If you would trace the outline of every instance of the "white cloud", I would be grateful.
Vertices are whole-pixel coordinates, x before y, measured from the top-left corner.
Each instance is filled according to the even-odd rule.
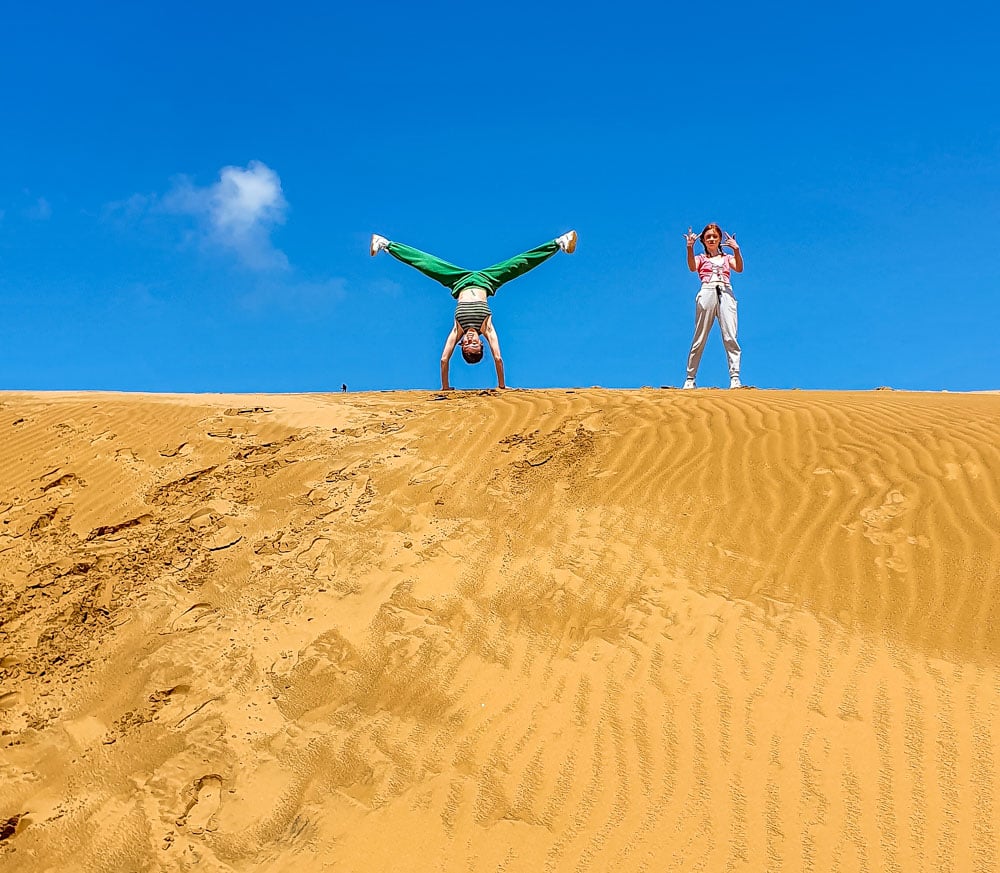
[[[102,212],[102,219],[119,218],[134,220],[142,217],[156,206],[157,200],[156,195],[147,195],[136,193],[124,200],[111,202],[104,205]]]
[[[26,210],[27,217],[32,220],[46,220],[50,218],[52,214],[52,208],[48,201],[43,197],[38,197],[34,204]]]
[[[251,161],[246,168],[230,166],[221,169],[219,181],[210,186],[200,187],[182,177],[162,200],[162,207],[169,212],[193,216],[198,222],[206,242],[232,251],[247,265],[257,269],[288,268],[287,256],[273,245],[270,236],[273,227],[284,222],[287,205],[277,173],[260,161]]]

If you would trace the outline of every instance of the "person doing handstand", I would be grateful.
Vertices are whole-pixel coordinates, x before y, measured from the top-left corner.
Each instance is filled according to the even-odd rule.
[[[497,374],[498,388],[506,388],[500,346],[488,300],[504,284],[536,267],[560,250],[573,254],[577,243],[577,231],[570,231],[554,240],[483,270],[473,271],[458,267],[404,244],[390,241],[381,235],[372,234],[369,253],[373,256],[384,250],[397,259],[413,267],[448,288],[457,301],[454,323],[441,356],[441,376],[442,390],[451,390],[449,375],[450,360],[458,344],[461,348],[463,357],[469,365],[482,361],[483,347],[480,335],[485,337],[490,347]]]

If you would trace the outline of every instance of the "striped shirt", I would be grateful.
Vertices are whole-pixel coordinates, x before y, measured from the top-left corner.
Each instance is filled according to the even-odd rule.
[[[462,301],[457,304],[455,312],[455,319],[464,331],[471,328],[480,331],[485,321],[492,314],[489,305],[486,301]]]

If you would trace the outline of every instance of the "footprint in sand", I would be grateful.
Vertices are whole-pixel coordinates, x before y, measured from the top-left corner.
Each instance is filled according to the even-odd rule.
[[[333,579],[337,572],[337,563],[336,554],[329,539],[322,537],[316,537],[309,547],[299,552],[295,557],[296,562],[308,568],[315,578],[327,580]]]
[[[186,827],[191,834],[201,834],[215,829],[213,820],[221,806],[222,796],[222,778],[214,773],[202,777],[194,783],[195,798],[177,823],[178,827]]]
[[[239,542],[242,538],[242,534],[234,528],[228,525],[224,525],[221,529],[204,538],[203,542],[207,549],[211,551],[217,551],[225,549]]]
[[[254,406],[256,407],[232,408],[228,408],[222,413],[226,416],[251,415],[261,413],[269,413],[273,412],[273,409],[260,406]]]
[[[207,619],[217,611],[210,602],[199,602],[189,607],[171,622],[167,633],[188,632],[201,629],[207,625]]]

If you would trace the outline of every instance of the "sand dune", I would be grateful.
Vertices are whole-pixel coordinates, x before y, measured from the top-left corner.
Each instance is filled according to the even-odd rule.
[[[992,871],[1000,868],[1000,395],[610,390],[566,391],[270,396],[0,394],[0,867],[11,871],[604,871]]]

